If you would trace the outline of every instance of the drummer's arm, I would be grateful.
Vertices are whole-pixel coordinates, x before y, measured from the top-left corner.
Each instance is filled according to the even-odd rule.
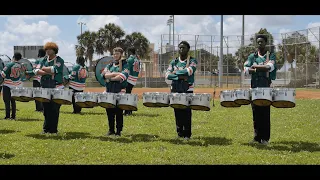
[[[192,76],[196,70],[197,62],[195,59],[193,59],[190,61],[190,65],[189,67],[182,70],[177,70],[176,74],[181,75],[183,75]]]
[[[249,56],[247,60],[244,64],[244,70],[245,74],[250,73],[248,74],[253,74],[256,70],[251,67],[253,64],[254,59],[254,55],[253,54],[249,55]]]
[[[267,64],[263,65],[254,65],[251,67],[257,70],[255,71],[259,71],[268,72],[266,71],[272,72],[275,68],[275,55],[273,52],[270,56],[269,62]]]
[[[172,61],[171,62],[168,67],[165,75],[165,78],[169,80],[178,80],[178,76],[176,75],[174,70],[173,67],[174,60]]]
[[[119,72],[116,73],[119,74],[109,80],[113,81],[120,81],[120,83],[121,83],[126,80],[127,80],[127,79],[129,75],[129,70],[127,65],[126,65],[123,67],[124,69],[121,73]]]

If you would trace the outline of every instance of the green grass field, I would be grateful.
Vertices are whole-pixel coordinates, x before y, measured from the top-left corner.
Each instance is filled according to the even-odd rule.
[[[57,136],[41,135],[43,120],[42,114],[34,111],[35,107],[34,102],[24,103],[17,102],[17,120],[0,120],[0,164],[320,164],[320,100],[297,100],[297,107],[290,109],[281,109],[271,108],[271,138],[269,146],[257,145],[249,145],[248,142],[253,138],[252,115],[250,106],[245,106],[233,109],[223,108],[216,101],[210,112],[193,111],[193,135],[191,141],[176,140],[174,116],[172,108],[161,108],[157,109],[144,107],[140,101],[138,112],[134,112],[134,116],[124,117],[124,129],[121,138],[104,136],[108,129],[106,114],[104,109],[99,107],[92,109],[84,109],[82,115],[72,115],[72,106],[62,106],[60,114],[59,127],[60,134]],[[2,100],[0,106],[1,118],[4,117],[4,105]]]

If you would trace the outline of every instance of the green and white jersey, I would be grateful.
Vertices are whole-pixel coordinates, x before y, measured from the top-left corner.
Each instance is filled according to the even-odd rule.
[[[33,67],[35,69],[40,68],[40,61],[43,59],[41,58],[40,58],[36,60]],[[41,81],[41,76],[39,75],[35,75],[34,77],[33,75],[33,80],[35,80],[39,82]]]
[[[127,60],[129,71],[129,76],[127,80],[127,82],[133,85],[137,85],[136,84],[140,71],[140,62],[139,58],[135,55],[130,55],[128,59]]]
[[[182,75],[183,76],[188,76],[187,82],[188,80],[189,87],[188,91],[193,91],[194,89],[194,84],[195,80],[194,75],[196,71],[196,67],[198,63],[196,59],[192,57],[191,56],[189,62],[189,66],[190,67],[186,68],[187,62],[187,60],[181,60],[180,57],[176,59],[171,61],[167,69],[166,76],[167,79],[170,80],[174,81],[178,80],[178,76]],[[176,71],[176,74],[169,74],[173,72],[174,71]]]
[[[249,74],[248,69],[253,65],[266,65],[270,66],[270,70],[269,70],[268,74],[264,72],[254,72],[251,76],[251,80],[256,79],[256,77],[261,76],[267,77],[271,80],[275,80],[276,78],[276,69],[277,71],[276,62],[276,57],[275,53],[270,53],[269,55],[269,59],[267,62],[267,53],[263,56],[258,52],[256,52],[249,55],[247,60],[244,64],[244,70],[246,74]]]
[[[72,88],[81,91],[79,90],[84,90],[85,87],[85,83],[88,76],[88,68],[86,66],[82,66],[78,64],[77,64],[75,65],[74,65],[70,75],[69,76],[70,82],[69,86]]]
[[[24,71],[24,70],[21,64],[20,64],[16,61],[12,61],[14,62],[9,62],[4,68],[1,72],[1,75],[4,79],[3,86],[6,86],[10,88],[17,87],[21,87],[23,86],[23,82],[21,80],[21,72]]]

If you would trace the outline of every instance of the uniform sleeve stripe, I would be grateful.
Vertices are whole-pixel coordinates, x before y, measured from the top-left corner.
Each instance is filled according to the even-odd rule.
[[[119,74],[121,78],[123,81],[126,80],[126,76],[122,73]]]

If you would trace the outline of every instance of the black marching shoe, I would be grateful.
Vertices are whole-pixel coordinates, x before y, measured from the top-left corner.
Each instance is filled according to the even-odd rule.
[[[106,135],[106,136],[110,136],[116,134],[114,133],[116,132],[112,131],[109,130]]]
[[[121,131],[117,131],[115,134],[115,135],[120,137],[121,135]]]
[[[2,119],[6,120],[10,119],[10,117],[5,117]]]

